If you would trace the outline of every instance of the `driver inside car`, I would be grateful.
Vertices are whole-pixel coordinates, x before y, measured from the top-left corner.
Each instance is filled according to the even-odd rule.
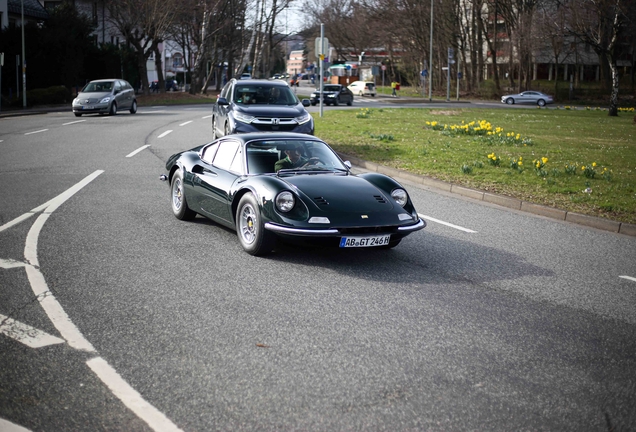
[[[290,169],[297,168],[317,163],[317,158],[308,159],[302,156],[302,146],[296,146],[292,148],[285,150],[286,157],[276,162],[275,167],[275,173],[282,169]]]

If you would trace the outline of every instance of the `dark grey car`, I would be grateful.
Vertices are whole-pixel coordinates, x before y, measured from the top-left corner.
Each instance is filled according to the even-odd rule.
[[[72,106],[73,113],[78,117],[84,114],[94,113],[114,115],[120,110],[128,110],[131,114],[135,114],[137,110],[137,103],[134,90],[130,84],[126,81],[121,79],[102,79],[92,81],[87,84],[73,101]]]

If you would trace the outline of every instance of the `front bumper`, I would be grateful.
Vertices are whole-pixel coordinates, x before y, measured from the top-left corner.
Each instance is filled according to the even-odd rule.
[[[110,104],[103,104],[81,105],[73,105],[71,110],[75,113],[105,113],[109,112]]]
[[[294,236],[317,237],[340,237],[346,235],[354,235],[347,229],[348,233],[338,228],[317,228],[313,229],[309,228],[299,228],[284,226],[268,222],[264,224],[265,229],[281,234]],[[385,234],[398,235],[400,238],[411,233],[422,229],[426,227],[426,222],[419,218],[416,223],[404,226],[390,227],[384,232],[380,226],[376,235]]]

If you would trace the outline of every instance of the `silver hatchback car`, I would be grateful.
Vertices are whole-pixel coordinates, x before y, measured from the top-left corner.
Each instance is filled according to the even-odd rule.
[[[137,103],[134,90],[130,84],[126,81],[121,79],[102,79],[89,82],[79,93],[72,103],[72,109],[75,116],[79,117],[83,114],[96,113],[113,115],[117,114],[118,110],[128,110],[131,114],[135,114],[137,110]]]

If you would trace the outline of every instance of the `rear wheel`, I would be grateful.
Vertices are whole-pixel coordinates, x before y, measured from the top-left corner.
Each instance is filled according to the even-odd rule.
[[[264,228],[264,224],[256,198],[250,193],[246,193],[239,202],[236,215],[236,228],[239,241],[244,250],[251,255],[261,255],[272,251],[275,244],[275,235]]]
[[[137,101],[135,100],[133,100],[130,110],[131,115],[132,114],[135,114],[137,111]]]
[[[174,216],[178,219],[183,220],[193,220],[197,213],[190,209],[187,203],[184,188],[182,170],[177,170],[174,175],[171,184],[171,205]]]
[[[540,98],[537,102],[537,104],[541,107],[545,106],[546,102],[545,104],[545,100],[541,99]]]

